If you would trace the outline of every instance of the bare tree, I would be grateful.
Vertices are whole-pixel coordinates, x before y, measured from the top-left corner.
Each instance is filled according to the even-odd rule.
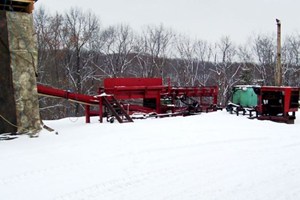
[[[120,77],[125,76],[128,68],[131,64],[136,55],[134,53],[134,49],[135,39],[133,31],[128,25],[120,24],[122,25],[112,26],[108,27],[102,34],[102,37],[104,41],[103,46],[103,52],[105,55],[105,63],[104,70],[107,75],[113,77]]]
[[[241,66],[241,68],[239,78],[240,79],[239,84],[250,85],[255,84],[255,73],[254,75],[255,70],[254,69],[255,65],[254,64],[253,65],[254,61],[251,50],[249,47],[249,45],[245,45],[243,46],[239,46],[237,50],[237,54],[239,62]]]
[[[211,73],[207,64],[211,58],[211,49],[209,44],[205,41],[200,40],[194,41],[184,36],[178,36],[176,42],[176,51],[175,55],[178,55],[177,69],[181,75],[181,81],[180,85],[206,85]]]
[[[174,34],[171,30],[167,29],[162,25],[158,26],[147,26],[143,33],[142,37],[140,37],[139,45],[140,43],[138,61],[144,72],[143,77],[164,77],[163,68],[165,66],[169,51],[169,47],[173,38]]]
[[[87,61],[91,60],[88,58],[83,58],[84,56],[88,56],[91,54],[88,54],[89,41],[95,38],[99,31],[99,20],[93,13],[89,12],[84,12],[77,8],[72,8],[64,15],[64,25],[62,33],[63,43],[63,49],[66,53],[65,60],[65,68],[70,85],[75,91],[79,93],[83,93],[84,82],[88,81],[91,74],[93,74],[93,70],[91,66]],[[75,113],[78,114],[79,112],[79,106],[80,105],[76,104]]]
[[[37,9],[34,16],[34,20],[35,26],[38,42],[38,77],[37,79],[39,83],[50,85],[54,87],[58,87],[64,85],[64,74],[62,68],[60,64],[63,56],[61,53],[60,47],[61,41],[60,34],[62,27],[62,23],[63,19],[61,15],[57,13],[53,16],[48,13],[42,6],[41,8]],[[42,118],[47,119],[51,116],[51,119],[55,119],[60,118],[64,116],[64,108],[63,101],[55,99],[41,97],[40,100],[40,106],[41,114]]]
[[[219,101],[222,105],[226,105],[227,101],[228,101],[231,94],[231,89],[239,80],[238,72],[239,72],[241,65],[238,64],[234,62],[236,58],[236,48],[235,46],[228,36],[226,36],[221,38],[220,42],[216,44],[215,61],[214,68],[210,70],[215,73],[214,74],[215,79],[217,84],[219,87]]]
[[[253,50],[256,57],[257,62],[256,69],[258,72],[260,76],[261,82],[263,85],[273,85],[274,83],[275,63],[276,49],[274,43],[275,42],[274,37],[266,35],[258,35],[254,40],[254,45]]]
[[[210,78],[211,80],[211,72],[209,64],[212,61],[213,55],[211,44],[210,44],[206,41],[202,40],[198,40],[194,43],[195,59],[196,59],[199,66],[198,67],[198,80],[201,85],[207,85],[209,81]]]
[[[300,86],[300,35],[291,35],[286,38],[286,41],[283,46],[283,71],[284,83],[285,85],[294,86]]]
[[[41,7],[35,11],[34,20],[35,26],[35,30],[37,35],[38,49],[38,77],[38,81],[42,82],[46,82],[47,77],[47,73],[45,73],[47,61],[50,59],[49,51],[51,43],[50,41],[51,39],[51,35],[52,33],[50,29],[51,17],[46,10],[42,7]]]
[[[180,61],[178,68],[181,69],[181,76],[182,80],[180,85],[194,85],[196,78],[197,80],[198,74],[198,60],[194,58],[195,52],[194,46],[192,41],[188,38],[183,36],[181,36],[177,38],[176,43],[176,47],[179,57]]]

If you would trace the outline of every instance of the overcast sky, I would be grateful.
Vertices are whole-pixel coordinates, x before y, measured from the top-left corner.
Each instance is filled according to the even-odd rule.
[[[36,8],[43,6],[48,10],[52,12],[63,12],[69,10],[71,6],[93,11],[97,15],[104,26],[125,23],[131,26],[134,30],[139,30],[147,25],[157,25],[162,24],[173,29],[178,33],[182,33],[190,36],[193,38],[197,38],[214,42],[218,41],[223,36],[228,36],[237,43],[245,43],[249,37],[255,34],[276,34],[276,24],[275,19],[280,18],[282,25],[282,33],[283,37],[286,35],[300,33],[300,0],[202,0],[84,0],[40,0],[35,4]]]

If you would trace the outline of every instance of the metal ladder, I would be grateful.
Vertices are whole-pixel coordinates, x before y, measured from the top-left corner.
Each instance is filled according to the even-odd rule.
[[[131,118],[114,96],[109,96],[110,100],[105,96],[103,96],[103,103],[108,109],[111,113],[118,121],[120,123],[133,122],[132,118]]]

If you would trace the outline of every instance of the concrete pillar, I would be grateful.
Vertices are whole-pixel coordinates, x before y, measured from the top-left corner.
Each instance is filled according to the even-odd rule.
[[[22,134],[36,135],[41,129],[41,123],[40,119],[38,99],[36,82],[37,62],[37,44],[33,24],[33,18],[32,14],[18,12],[0,11],[0,27],[1,31],[0,36],[0,78],[0,133],[15,132]]]

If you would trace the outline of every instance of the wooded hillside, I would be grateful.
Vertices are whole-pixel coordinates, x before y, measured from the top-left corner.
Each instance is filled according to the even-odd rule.
[[[166,84],[169,77],[172,85],[183,86],[210,85],[219,85],[219,103],[224,106],[230,97],[232,86],[238,84],[251,84],[274,85],[274,72],[276,63],[276,39],[274,26],[274,34],[262,34],[250,36],[246,44],[235,44],[231,38],[220,33],[220,40],[215,42],[192,38],[175,32],[163,25],[147,26],[141,31],[134,30],[127,24],[121,24],[105,26],[100,23],[100,19],[93,13],[84,11],[78,8],[71,8],[68,12],[52,14],[41,8],[34,11],[35,28],[38,40],[39,58],[38,82],[44,84],[59,88],[86,94],[96,94],[98,88],[102,86],[102,81],[108,77],[162,77]],[[300,86],[300,35],[284,35],[282,52],[283,76],[284,85],[291,86]],[[71,116],[82,115],[83,111],[80,105],[70,103],[65,100],[51,99],[43,97],[40,101],[41,114],[43,119],[54,119]]]

